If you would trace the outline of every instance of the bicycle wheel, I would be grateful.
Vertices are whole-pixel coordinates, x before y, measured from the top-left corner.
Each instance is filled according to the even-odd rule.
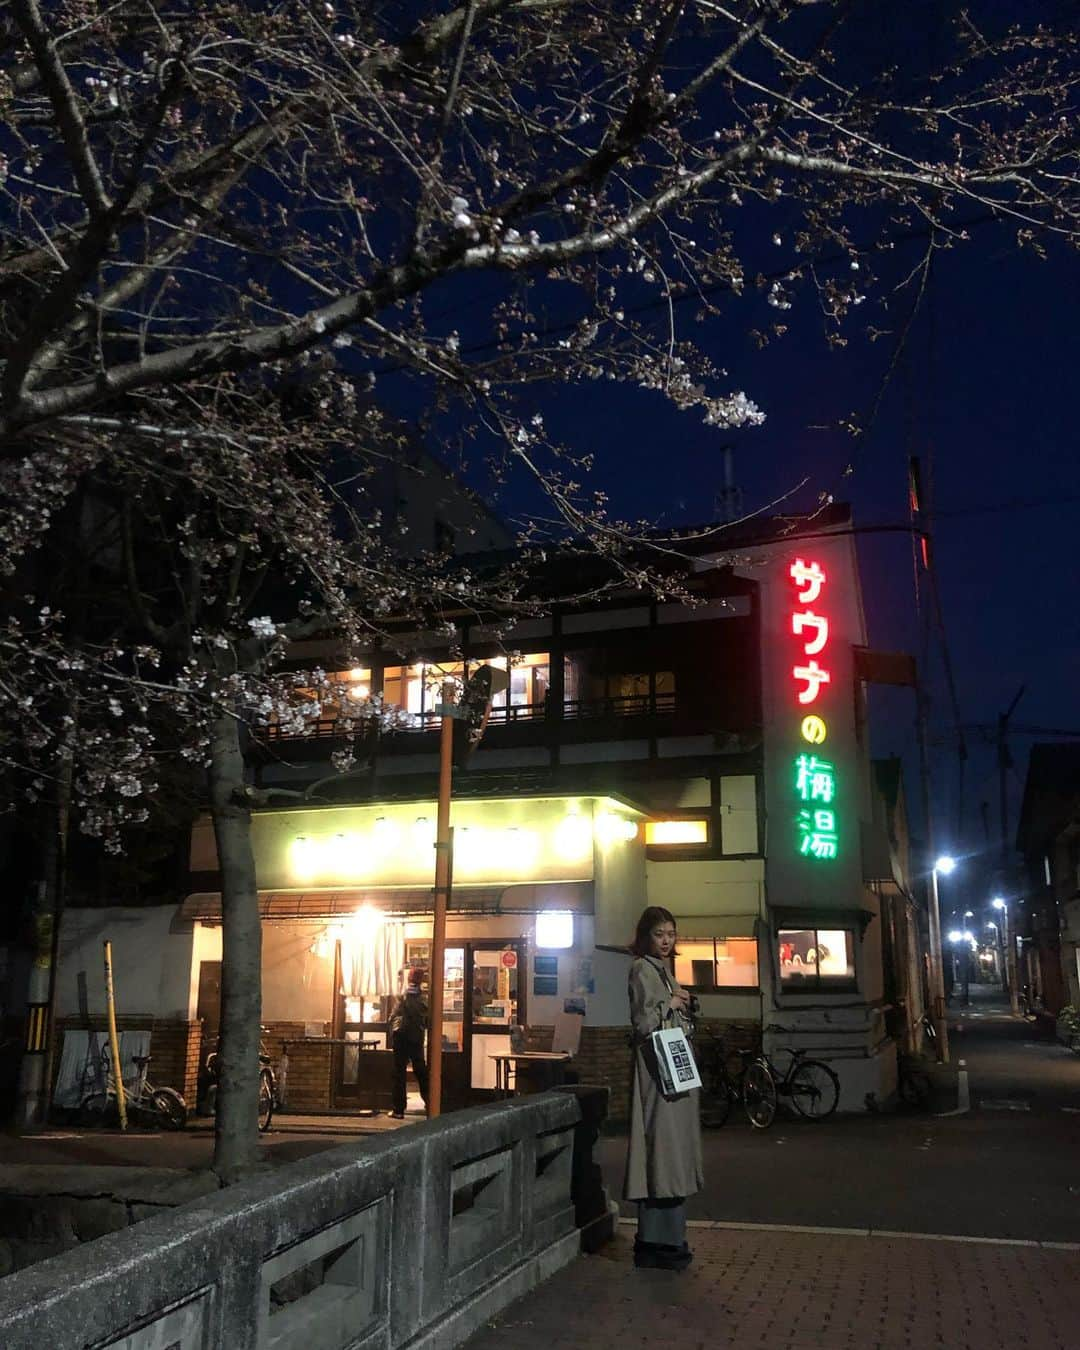
[[[752,1125],[760,1129],[768,1128],[774,1120],[777,1108],[777,1096],[776,1085],[766,1065],[759,1061],[750,1062],[745,1072],[742,1082],[742,1093],[744,1106]]]
[[[732,1089],[725,1075],[719,1075],[702,1093],[700,1099],[700,1120],[703,1128],[713,1129],[722,1127],[728,1119],[731,1105]]]
[[[806,1059],[800,1062],[791,1074],[789,1088],[792,1101],[799,1113],[807,1119],[818,1121],[829,1117],[836,1108],[839,1096],[839,1082],[834,1072],[825,1064],[819,1061]]]
[[[92,1128],[101,1128],[110,1122],[109,1118],[110,1108],[113,1116],[116,1116],[116,1101],[103,1092],[98,1092],[89,1095],[81,1101],[78,1111],[79,1124]]]
[[[179,1130],[185,1128],[187,1117],[187,1108],[182,1095],[170,1088],[157,1088],[150,1094],[150,1101],[156,1121],[168,1129]]]
[[[264,1071],[260,1073],[258,1110],[259,1128],[260,1133],[264,1133],[269,1129],[274,1109],[274,1096],[273,1085],[270,1074]]]

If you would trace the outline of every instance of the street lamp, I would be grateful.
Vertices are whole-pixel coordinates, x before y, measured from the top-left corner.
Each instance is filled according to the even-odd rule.
[[[957,863],[954,857],[947,855],[943,855],[937,859],[934,865],[934,872],[943,875],[949,875],[956,869]]]
[[[1001,896],[992,897],[991,906],[1001,914],[1001,928],[998,935],[1005,959],[1005,976],[1007,980],[1011,1011],[1016,1015],[1019,1011],[1016,963],[1015,936],[1010,931],[1008,907],[1007,901]]]

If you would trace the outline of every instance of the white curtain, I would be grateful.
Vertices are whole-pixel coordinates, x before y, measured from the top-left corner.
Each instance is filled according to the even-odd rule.
[[[342,940],[342,975],[345,995],[354,998],[374,998],[398,994],[401,988],[401,974],[405,961],[404,923],[383,921],[375,924],[350,923],[345,925]]]

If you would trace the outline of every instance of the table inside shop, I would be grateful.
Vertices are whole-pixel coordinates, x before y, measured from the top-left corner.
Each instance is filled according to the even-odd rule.
[[[543,1052],[539,1051],[529,1052],[523,1051],[495,1054],[488,1056],[495,1063],[496,1079],[496,1092],[505,1097],[510,1095],[510,1077],[512,1067],[514,1074],[514,1092],[517,1088],[517,1073],[519,1065],[533,1063],[568,1063],[571,1055],[561,1051]]]

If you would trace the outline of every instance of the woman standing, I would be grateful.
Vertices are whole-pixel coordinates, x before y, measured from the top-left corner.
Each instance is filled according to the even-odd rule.
[[[638,1202],[638,1229],[635,1245],[635,1265],[683,1270],[693,1258],[686,1241],[685,1199],[703,1188],[698,1090],[667,1098],[662,1094],[650,1036],[663,1026],[687,1026],[690,998],[673,977],[670,964],[675,952],[676,924],[669,910],[655,906],[647,908],[639,919],[632,951],[635,957],[629,976],[629,1000],[635,1052],[631,1102],[630,1134],[624,1192],[625,1199]]]

